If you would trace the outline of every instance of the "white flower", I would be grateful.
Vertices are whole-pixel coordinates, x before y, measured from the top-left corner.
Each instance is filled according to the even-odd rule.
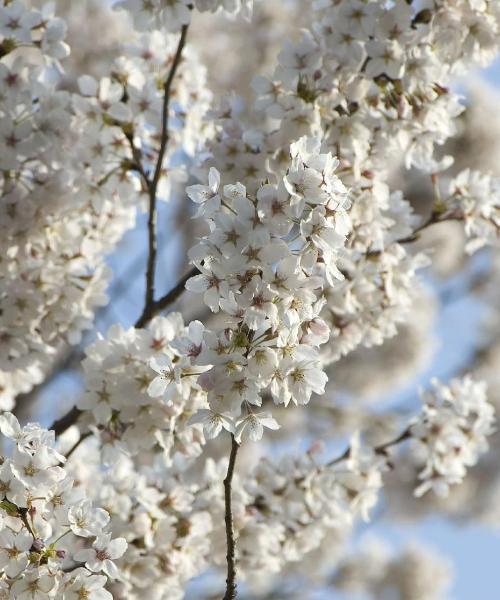
[[[195,216],[204,215],[208,217],[214,214],[220,208],[221,198],[219,193],[220,179],[220,173],[213,167],[209,169],[208,182],[208,186],[198,184],[187,187],[186,192],[191,200],[200,206]]]
[[[366,43],[366,49],[370,58],[366,68],[366,74],[370,77],[375,77],[384,74],[393,79],[399,79],[403,73],[404,67],[404,57],[402,48],[397,41],[393,40],[380,41],[374,40]]]
[[[8,577],[14,578],[20,574],[26,567],[29,561],[29,551],[33,542],[33,538],[26,530],[21,530],[18,534],[6,527],[0,532],[0,570],[3,570]]]
[[[236,441],[240,443],[243,435],[248,436],[253,441],[259,441],[263,435],[264,427],[268,428],[272,430],[276,430],[280,428],[280,426],[270,413],[266,412],[260,413],[250,413],[236,422],[235,437]]]
[[[308,403],[313,392],[317,394],[323,394],[325,390],[325,386],[328,379],[327,375],[319,368],[307,360],[302,360],[291,365],[287,371],[287,389],[289,390],[290,398],[294,403],[300,405]]]
[[[187,356],[194,363],[195,363],[202,350],[203,342],[203,337],[205,329],[204,325],[199,321],[195,320],[190,323],[188,327],[187,336],[178,338],[172,342],[172,347],[180,352],[182,356]]]
[[[179,368],[173,364],[171,359],[165,355],[159,355],[161,356],[151,358],[150,367],[159,374],[151,381],[146,392],[153,397],[163,396],[172,384],[180,383],[180,375]]]
[[[11,413],[5,413],[0,416],[0,432],[6,437],[14,441],[18,444],[23,444],[28,436],[20,426],[19,422],[15,416]]]
[[[89,574],[84,569],[78,570],[75,580],[65,589],[64,594],[65,600],[81,600],[84,598],[90,600],[112,600],[113,596],[104,587],[107,583],[107,579],[105,576]]]
[[[201,274],[190,278],[186,283],[186,289],[193,292],[199,293],[204,292],[204,301],[210,308],[213,312],[218,312],[219,308],[219,304],[221,297],[226,297],[229,293],[229,287],[227,283],[224,279],[225,273],[217,264],[212,264],[208,267],[204,266],[199,267]]]
[[[91,500],[82,500],[78,505],[70,507],[68,511],[68,519],[72,532],[78,536],[87,537],[96,536],[103,532],[110,519],[109,513],[101,508],[93,508]]]
[[[112,579],[116,579],[119,575],[118,569],[113,561],[124,555],[128,545],[124,538],[111,539],[111,534],[102,534],[96,538],[91,549],[84,549],[75,553],[74,559],[79,562],[85,562],[85,566],[92,572],[97,572],[102,571]]]
[[[48,489],[51,485],[64,478],[65,475],[63,469],[57,466],[52,466],[52,461],[48,449],[42,446],[33,454],[26,451],[21,451],[16,448],[13,455],[13,460],[11,467],[13,473],[28,489],[42,493]]]
[[[52,576],[43,572],[40,573],[38,569],[34,569],[33,571],[27,572],[24,578],[15,582],[12,587],[11,590],[14,595],[13,597],[19,600],[47,600],[49,597],[49,593],[53,588],[55,584],[55,578]]]
[[[234,433],[234,419],[229,415],[221,413],[218,413],[208,409],[201,409],[189,419],[189,424],[202,423],[205,434],[208,439],[212,439],[218,436],[222,429]]]
[[[248,358],[248,368],[251,374],[255,377],[259,377],[265,380],[271,377],[278,365],[278,360],[276,352],[273,349],[266,347],[258,348],[251,351]]]

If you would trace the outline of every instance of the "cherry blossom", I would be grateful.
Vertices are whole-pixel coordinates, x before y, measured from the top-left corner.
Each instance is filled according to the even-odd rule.
[[[435,0],[431,2],[360,0],[289,0],[255,3],[251,0],[121,0],[110,5],[91,0],[92,23],[82,22],[80,3],[61,3],[56,16],[53,2],[38,10],[35,2],[4,0],[0,7],[0,597],[23,600],[141,598],[183,599],[195,579],[202,595],[263,598],[287,595],[289,578],[297,583],[297,598],[353,589],[379,599],[390,593],[435,600],[448,583],[449,570],[427,550],[411,547],[397,555],[374,543],[355,551],[359,531],[379,508],[393,518],[435,513],[498,522],[498,370],[499,192],[497,102],[476,116],[455,82],[492,62],[500,48],[500,7],[491,0]],[[489,319],[467,368],[446,384],[433,379],[416,414],[394,402],[398,385],[410,391],[432,358],[432,342],[453,273],[487,306]],[[71,411],[62,415],[63,399],[51,382],[66,362],[71,365]],[[105,307],[121,287],[137,313],[133,317]],[[470,151],[487,120],[492,151]],[[109,267],[134,254],[133,278]],[[137,271],[144,271],[144,298],[135,295]],[[176,255],[187,270],[173,283]],[[46,394],[52,401],[36,409],[29,402]]]

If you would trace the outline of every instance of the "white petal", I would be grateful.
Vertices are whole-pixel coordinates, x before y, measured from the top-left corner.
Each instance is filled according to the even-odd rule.
[[[88,75],[82,75],[78,80],[78,85],[81,93],[86,96],[96,96],[98,88],[98,82],[92,77]]]
[[[208,288],[208,282],[205,276],[201,274],[193,277],[189,279],[186,283],[185,288],[190,291],[197,293],[205,292]]]
[[[131,120],[132,115],[130,110],[124,103],[119,102],[110,106],[109,110],[107,112],[112,118],[123,122]]]
[[[151,397],[158,397],[163,395],[168,385],[167,381],[161,377],[157,377],[149,384],[147,392]]]
[[[116,559],[121,557],[125,552],[128,546],[127,542],[126,542],[125,538],[116,538],[110,542],[107,549],[108,553],[112,559]]]
[[[209,177],[208,179],[209,183],[209,187],[213,190],[211,191],[215,191],[218,189],[220,182],[220,174],[216,168],[212,167],[211,167],[209,171]]]
[[[3,435],[11,439],[15,439],[21,430],[18,420],[12,413],[5,413],[0,416],[0,430]]]

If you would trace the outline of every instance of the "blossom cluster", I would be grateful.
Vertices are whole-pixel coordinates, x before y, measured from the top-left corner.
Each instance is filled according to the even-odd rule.
[[[415,460],[424,464],[419,476],[421,483],[414,492],[419,497],[431,489],[439,495],[448,495],[449,486],[461,483],[466,475],[467,468],[476,464],[478,457],[488,449],[487,437],[494,432],[495,415],[493,406],[487,401],[485,383],[466,378],[452,380],[449,385],[442,385],[437,380],[433,382],[434,389],[422,395],[424,404],[420,417],[416,418],[410,429],[412,437],[416,442]]]
[[[128,546],[125,554],[116,563],[120,575],[118,579],[108,581],[106,588],[114,598],[141,599],[144,595],[175,600],[183,598],[187,581],[203,573],[212,562],[214,549],[211,544],[214,527],[210,497],[221,496],[220,480],[216,478],[216,472],[197,474],[196,478],[185,473],[185,467],[173,466],[166,471],[163,459],[153,460],[146,465],[135,465],[131,459],[121,456],[110,470],[103,471],[97,466],[100,460],[99,452],[87,447],[85,464],[76,456],[75,462],[68,467],[80,476],[85,488],[96,503],[109,508],[110,516],[110,527],[114,535],[126,539]],[[95,463],[89,464],[89,455]],[[200,500],[203,494],[207,501]]]
[[[85,372],[86,390],[77,403],[78,408],[85,411],[87,424],[92,428],[100,442],[103,461],[113,465],[123,454],[133,456],[157,447],[162,449],[165,461],[169,463],[176,452],[189,456],[197,456],[205,439],[199,428],[188,426],[188,420],[197,410],[205,406],[205,394],[195,380],[201,369],[192,366],[190,356],[195,356],[199,352],[203,330],[201,323],[194,322],[186,329],[179,313],[172,313],[166,317],[157,317],[144,329],[124,329],[118,325],[111,328],[106,339],[100,339],[86,349],[86,356],[82,363]],[[172,374],[172,379],[167,378],[164,373]]]
[[[146,31],[152,28],[164,29],[170,32],[176,32],[190,23],[193,8],[201,12],[209,11],[214,12],[222,10],[230,14],[236,14],[240,13],[248,19],[252,14],[253,0],[170,0],[166,3],[162,0],[149,0],[145,2],[141,0],[120,0],[117,4],[117,8],[125,9],[131,14],[136,28],[141,31]]]
[[[2,88],[0,104],[2,159],[0,222],[2,259],[0,266],[0,330],[1,348],[0,381],[2,408],[10,409],[16,393],[29,391],[32,386],[41,381],[64,343],[78,344],[83,330],[91,328],[96,309],[107,302],[105,291],[110,275],[103,258],[114,249],[124,233],[134,225],[136,209],[142,207],[144,182],[140,180],[139,170],[149,170],[158,156],[162,123],[163,86],[175,51],[176,40],[154,31],[131,40],[107,77],[97,80],[87,75],[78,78],[79,92],[72,94],[60,89],[52,76],[54,51],[58,57],[62,54],[64,28],[59,20],[31,11],[14,1],[3,8],[5,18],[29,24],[28,33],[33,30],[38,54],[35,61],[27,51],[26,32],[15,30],[17,37],[11,39],[0,62]],[[172,158],[181,147],[186,154],[195,152],[202,138],[203,117],[209,97],[204,87],[204,70],[189,50],[184,57],[185,70],[171,90],[176,99],[169,112],[172,121],[169,150],[164,157],[157,188],[159,198],[168,199],[176,183],[186,180],[183,169],[172,165]],[[36,40],[50,30],[51,46]]]
[[[243,488],[253,497],[252,504],[245,509],[249,516],[244,517],[236,510],[237,523],[243,523],[242,529],[238,525],[242,568],[246,575],[258,576],[260,572],[279,572],[285,568],[286,564],[298,562],[321,545],[322,541],[332,533],[341,540],[346,539],[359,518],[368,520],[370,511],[376,505],[382,484],[382,473],[386,467],[385,460],[360,446],[358,439],[354,436],[347,461],[317,467],[311,454],[299,458],[289,457],[276,461],[263,460],[247,478]]]
[[[500,181],[496,178],[478,171],[473,171],[466,169],[451,180],[448,185],[448,195],[442,200],[443,210],[448,211],[453,217],[464,221],[465,232],[468,239],[466,250],[471,254],[487,244],[498,245],[500,237]]]
[[[207,392],[210,411],[205,413],[204,420],[209,428],[216,419],[239,438],[247,429],[251,438],[260,439],[263,425],[276,429],[278,424],[265,413],[256,413],[253,407],[262,405],[262,390],[269,391],[276,404],[308,404],[312,392],[323,393],[327,377],[319,368],[318,346],[328,340],[328,328],[319,315],[324,302],[316,292],[325,285],[343,277],[336,265],[336,258],[350,230],[347,191],[335,173],[338,163],[331,154],[321,153],[320,140],[304,137],[290,147],[291,164],[276,184],[264,184],[252,195],[242,183],[220,185],[220,175],[214,168],[210,170],[208,186],[196,185],[188,188],[188,194],[200,207],[199,212],[206,217],[210,232],[191,251],[191,258],[201,272],[186,283],[187,290],[203,293],[203,300],[213,312],[224,311],[225,318],[220,330],[206,332],[203,348],[195,363],[212,367],[198,381]]]
[[[76,461],[72,468],[78,468],[81,480],[98,504],[112,507],[110,524],[114,535],[124,536],[128,543],[127,553],[117,561],[121,579],[111,582],[108,588],[117,598],[139,598],[146,591],[171,598],[182,598],[186,582],[212,565],[221,566],[225,559],[225,537],[223,531],[215,525],[224,519],[224,494],[221,481],[227,469],[227,460],[206,460],[203,470],[196,469],[192,458],[183,463],[174,463],[166,473],[163,461],[158,456],[145,466],[122,456],[110,471],[97,474],[88,462],[93,448],[86,448],[86,467]],[[265,460],[236,476],[233,485],[233,517],[238,539],[238,558],[241,575],[250,583],[273,575],[292,565],[297,565],[328,539],[343,544],[360,518],[367,518],[377,501],[382,482],[381,473],[385,468],[385,459],[373,457],[369,450],[361,449],[354,440],[351,456],[343,463],[318,468],[311,455],[284,458],[279,461]],[[94,483],[87,487],[87,479]]]
[[[33,423],[21,428],[16,418],[10,412],[0,416],[0,432],[14,445],[11,456],[3,457],[0,472],[0,588],[2,596],[21,600],[55,598],[74,600],[81,598],[113,598],[104,588],[109,579],[118,578],[118,570],[114,561],[125,553],[128,545],[123,537],[112,538],[112,533],[106,532],[111,516],[103,509],[94,507],[82,488],[70,477],[64,468],[65,458],[57,451],[53,433]]]
[[[189,580],[226,563],[227,539],[233,534],[238,574],[251,583],[306,567],[320,554],[344,546],[360,517],[367,520],[380,495],[385,471],[394,464],[388,448],[409,441],[406,459],[419,480],[415,496],[447,495],[484,453],[494,429],[494,407],[486,398],[485,384],[466,377],[423,394],[423,410],[398,436],[379,445],[371,439],[377,423],[386,434],[402,416],[393,412],[366,414],[355,400],[344,410],[334,399],[321,400],[329,375],[351,358],[366,384],[365,353],[396,335],[402,324],[428,330],[418,273],[429,261],[427,249],[410,246],[426,226],[451,219],[463,223],[469,252],[497,242],[500,224],[498,179],[465,169],[441,188],[453,159],[436,150],[454,135],[463,107],[451,77],[491,60],[500,47],[500,5],[494,0],[438,0],[420,2],[365,0],[312,0],[301,36],[286,39],[271,77],[255,77],[256,102],[248,111],[232,96],[212,106],[204,66],[186,41],[187,27],[202,12],[250,15],[253,0],[124,0],[116,4],[131,31],[119,57],[99,76],[79,73],[70,92],[64,88],[65,24],[48,9],[30,9],[19,0],[0,0],[0,409],[11,409],[14,396],[42,380],[65,343],[78,343],[103,303],[109,274],[104,260],[135,222],[136,211],[149,205],[148,294],[140,325],[126,329],[117,323],[87,346],[82,362],[86,390],[75,402],[79,415],[71,434],[81,436],[64,457],[54,434],[32,423],[22,427],[11,413],[0,416],[0,430],[12,452],[0,460],[0,597],[73,600],[147,597],[181,600]],[[185,285],[204,304],[199,320],[186,320],[176,311],[160,317],[153,281],[166,265],[155,257],[156,199],[170,199],[182,183],[203,229],[188,254],[196,273]],[[314,447],[293,457],[260,456],[271,438],[289,442],[299,419],[303,431],[330,410],[321,432],[349,434],[351,445],[340,457],[321,463]],[[427,221],[418,217],[393,174],[402,165],[423,174],[434,192]],[[361,583],[377,597],[409,580],[403,563],[384,559]],[[388,372],[380,351],[376,384]],[[231,460],[220,458],[223,446],[231,438]],[[409,552],[407,560],[420,569],[421,554]],[[255,446],[266,428],[276,433]],[[358,566],[345,560],[344,575]]]
[[[3,26],[1,33],[3,50],[0,65],[2,88],[0,105],[2,173],[0,184],[1,239],[0,248],[3,257],[0,268],[2,291],[0,295],[2,359],[0,374],[2,409],[11,408],[13,397],[21,391],[27,392],[33,384],[41,381],[63,341],[78,342],[83,329],[90,327],[95,309],[107,301],[103,290],[110,275],[103,262],[103,254],[111,250],[126,229],[134,224],[133,210],[126,199],[120,198],[112,185],[102,189],[103,195],[99,205],[92,195],[99,190],[96,177],[80,169],[74,170],[75,164],[82,165],[73,152],[81,148],[83,142],[73,121],[72,97],[68,92],[58,89],[53,75],[61,68],[57,60],[69,52],[64,40],[65,25],[48,10],[40,12],[15,1],[0,7]]]
[[[332,329],[331,341],[323,351],[326,361],[336,360],[357,347],[378,345],[396,332],[397,326],[409,317],[418,269],[426,264],[425,257],[411,255],[399,241],[409,238],[420,222],[401,192],[388,187],[389,175],[403,155],[406,165],[432,175],[451,165],[451,157],[435,158],[435,149],[454,134],[456,117],[463,111],[459,96],[449,88],[451,76],[475,64],[488,62],[497,48],[498,11],[490,2],[472,6],[467,2],[437,2],[433,6],[417,7],[406,2],[314,2],[313,23],[297,44],[287,40],[279,57],[273,78],[257,77],[253,83],[258,95],[250,120],[238,115],[235,105],[226,103],[208,114],[220,133],[207,143],[211,155],[201,166],[201,170],[213,167],[220,173],[222,186],[242,182],[248,192],[255,195],[263,183],[282,177],[278,171],[287,169],[291,144],[303,136],[320,139],[322,152],[331,152],[339,161],[337,173],[349,190],[351,223],[349,239],[336,264],[346,277],[340,284],[325,288],[326,301],[321,317]],[[481,23],[481,35],[473,36],[470,23]],[[450,22],[458,43],[450,46]]]

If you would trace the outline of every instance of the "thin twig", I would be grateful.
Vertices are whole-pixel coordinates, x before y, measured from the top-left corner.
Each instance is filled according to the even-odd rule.
[[[197,268],[193,267],[189,272],[184,275],[170,291],[150,306],[137,321],[135,325],[136,328],[142,328],[156,315],[178,299],[185,289],[185,284],[187,280],[199,272]],[[55,420],[48,430],[54,430],[56,437],[60,435],[76,422],[82,413],[78,408],[74,407],[65,415],[56,421]]]
[[[150,186],[150,182],[148,176],[144,167],[142,163],[142,159],[141,152],[136,146],[134,140],[133,133],[130,131],[124,131],[126,137],[129,143],[134,161],[133,165],[134,169],[140,174],[145,190],[149,193]]]
[[[188,26],[184,25],[182,28],[176,52],[164,86],[164,95],[162,111],[162,127],[159,152],[152,179],[149,178],[141,161],[140,153],[134,143],[132,134],[128,134],[127,138],[130,143],[135,166],[141,176],[148,192],[149,200],[148,229],[148,255],[146,275],[146,288],[144,309],[135,326],[142,327],[148,322],[159,312],[178,297],[184,289],[185,283],[193,271],[187,274],[167,295],[155,302],[154,297],[156,263],[157,251],[156,227],[157,213],[157,189],[161,175],[162,165],[169,138],[168,114],[174,78],[182,57],[182,52],[186,42]],[[69,413],[53,423],[51,427],[58,436],[77,421],[82,411],[73,406]]]
[[[72,447],[70,449],[65,456],[68,460],[71,456],[83,441],[92,435],[92,431],[87,431],[81,435],[78,441],[74,443]]]
[[[49,429],[54,431],[56,436],[60,435],[68,429],[74,424],[75,424],[79,417],[83,413],[75,405],[68,413],[59,419],[53,422]]]
[[[185,289],[185,285],[188,279],[198,274],[199,270],[194,266],[190,271],[185,274],[169,292],[159,299],[150,304],[140,317],[135,324],[136,328],[144,327],[152,318],[178,299]]]
[[[162,125],[159,151],[152,179],[147,179],[148,185],[149,204],[148,221],[148,257],[146,275],[145,305],[142,316],[147,312],[154,302],[156,261],[157,255],[157,190],[161,175],[163,162],[169,139],[169,133],[168,116],[171,97],[172,87],[176,72],[182,57],[182,52],[186,42],[188,25],[183,25],[176,52],[164,86],[164,94],[162,110]]]
[[[231,435],[232,445],[226,478],[224,479],[225,501],[225,516],[226,538],[227,554],[226,552],[227,566],[226,591],[223,600],[234,600],[237,596],[236,571],[236,555],[235,557],[236,545],[233,523],[232,506],[232,481],[239,445],[235,439],[234,435]]]
[[[373,452],[376,454],[381,454],[385,455],[388,449],[393,446],[398,444],[410,438],[411,436],[411,428],[407,427],[402,433],[395,438],[391,440],[373,448]],[[332,466],[341,462],[348,459],[351,453],[351,448],[350,446],[345,449],[342,455],[326,463],[326,466]]]

